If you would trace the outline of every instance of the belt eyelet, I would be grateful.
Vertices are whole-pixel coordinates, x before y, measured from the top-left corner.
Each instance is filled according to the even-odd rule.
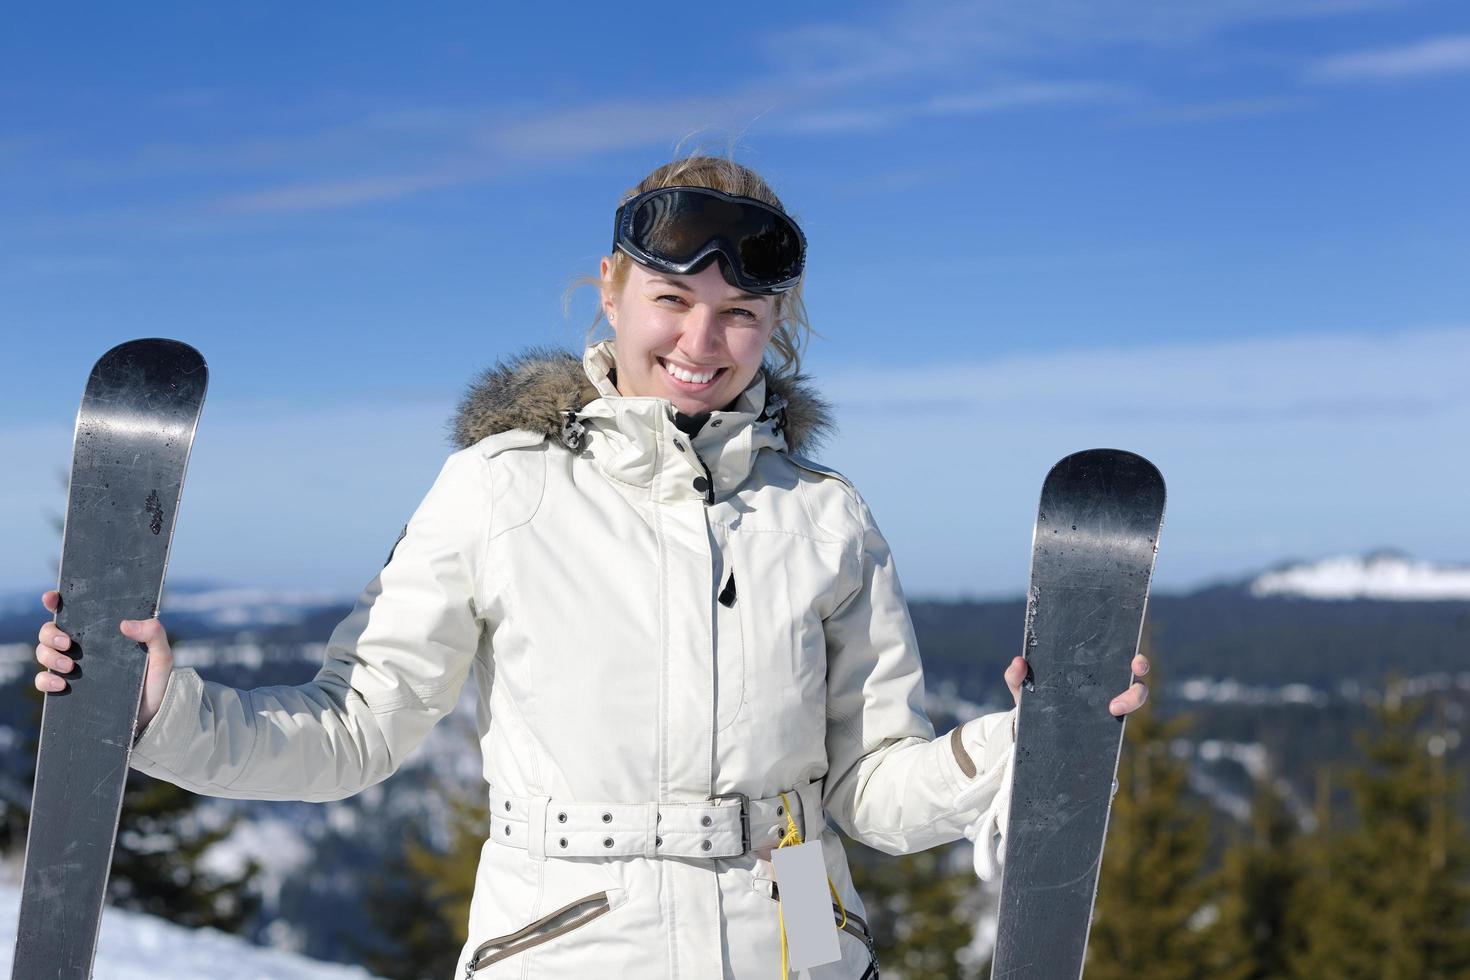
[[[701,843],[701,849],[705,851],[709,851],[712,847],[711,841],[706,840]]]
[[[707,827],[712,824],[712,819],[710,816],[706,815],[701,818],[701,825]]]
[[[610,837],[604,839],[603,844],[605,848],[611,848],[614,842],[612,838]]]
[[[567,838],[562,837],[564,838],[560,838],[559,843],[562,848],[566,848],[568,846],[568,842]]]
[[[608,812],[604,812],[602,815],[602,819],[604,823],[610,823],[612,819],[612,815]]]

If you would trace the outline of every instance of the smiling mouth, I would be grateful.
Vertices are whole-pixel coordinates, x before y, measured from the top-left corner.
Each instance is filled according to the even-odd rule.
[[[687,390],[700,390],[710,386],[721,377],[726,368],[722,367],[713,371],[689,372],[672,364],[663,358],[657,359],[666,376],[673,380],[681,388]]]

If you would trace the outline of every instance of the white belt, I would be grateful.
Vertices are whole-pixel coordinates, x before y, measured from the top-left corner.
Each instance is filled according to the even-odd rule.
[[[543,796],[521,797],[508,795],[490,787],[490,838],[498,843],[527,850],[532,857],[563,856],[730,858],[777,845],[788,829],[786,807],[780,796],[754,800],[741,793],[722,794],[698,802],[614,803],[568,803]],[[804,836],[820,832],[825,822],[821,817],[821,783],[807,782],[787,792],[792,818]]]

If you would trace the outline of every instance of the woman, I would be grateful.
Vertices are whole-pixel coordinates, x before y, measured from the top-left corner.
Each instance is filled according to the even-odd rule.
[[[202,681],[192,669],[176,669],[157,619],[120,626],[150,652],[133,766],[205,795],[324,801],[348,796],[388,776],[453,705],[473,664],[491,814],[460,964],[466,977],[770,977],[782,972],[783,952],[770,852],[781,841],[818,840],[835,896],[842,958],[812,976],[875,976],[862,910],[836,829],[889,854],[912,852],[972,835],[982,864],[992,853],[996,788],[1004,783],[1013,729],[1010,711],[980,718],[938,740],[924,711],[920,659],[892,559],[865,503],[847,479],[800,454],[830,423],[828,408],[798,372],[804,237],[766,184],[746,167],[700,156],[659,167],[617,210],[614,247],[597,279],[613,337],[574,355],[536,348],[488,371],[472,386],[452,424],[458,445],[377,576],[330,638],[324,665],[310,684],[242,691]],[[36,656],[53,671],[69,671],[68,639],[48,623]],[[1141,705],[1146,689],[1134,684],[1110,709],[1120,715]],[[1025,662],[1016,657],[1004,676],[1017,696]],[[65,679],[43,672],[35,682],[44,692],[64,689]]]

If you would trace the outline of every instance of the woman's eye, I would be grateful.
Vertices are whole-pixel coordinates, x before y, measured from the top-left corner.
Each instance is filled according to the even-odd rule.
[[[751,319],[758,319],[755,313],[747,309],[741,308],[735,308],[729,311],[743,317]]]
[[[676,302],[682,302],[682,297],[672,294],[665,294],[656,298],[660,301],[667,300],[673,300]]]

